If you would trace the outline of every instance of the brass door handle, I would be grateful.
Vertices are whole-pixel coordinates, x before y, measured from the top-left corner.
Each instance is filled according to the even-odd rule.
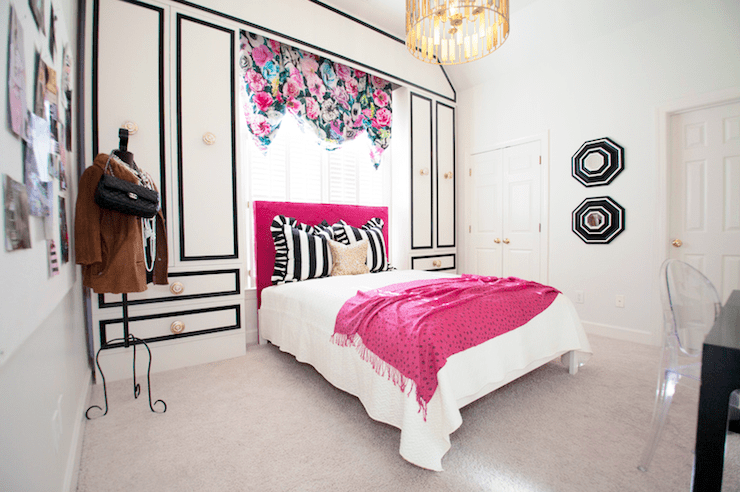
[[[498,238],[496,238],[495,240],[494,238],[494,243],[498,244],[502,241]]]
[[[504,245],[505,244],[509,244],[510,242],[511,241],[507,238],[503,240]]]
[[[675,247],[681,247],[683,243],[682,242],[680,239],[674,239],[671,244]]]

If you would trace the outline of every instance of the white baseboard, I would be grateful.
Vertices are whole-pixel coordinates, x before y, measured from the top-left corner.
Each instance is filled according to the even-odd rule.
[[[583,321],[582,324],[587,334],[592,334],[622,340],[649,345],[656,345],[653,334],[648,332],[641,331],[628,328],[603,324],[588,322]]]
[[[76,415],[78,416],[73,429],[68,457],[63,489],[64,492],[72,492],[77,489],[77,485],[82,453],[83,445],[85,422],[85,413],[92,388],[92,374],[90,371],[85,379],[85,390],[81,392],[81,396],[78,402]]]

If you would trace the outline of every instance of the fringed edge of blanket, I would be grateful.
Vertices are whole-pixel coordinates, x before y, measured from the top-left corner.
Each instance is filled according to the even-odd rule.
[[[389,363],[381,358],[365,346],[360,336],[357,333],[349,335],[340,333],[334,333],[331,338],[332,342],[342,347],[354,347],[362,360],[370,364],[374,370],[379,376],[384,377],[393,382],[405,395],[409,396],[413,393],[419,406],[419,410],[422,414],[425,422],[427,415],[427,402],[421,398],[416,390],[416,384],[412,379],[404,375]]]

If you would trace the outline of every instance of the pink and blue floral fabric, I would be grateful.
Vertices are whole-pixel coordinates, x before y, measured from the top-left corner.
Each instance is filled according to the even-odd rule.
[[[310,130],[332,151],[365,131],[371,142],[371,158],[376,168],[379,164],[382,153],[390,144],[392,116],[390,82],[325,58],[246,31],[241,31],[240,41],[241,49],[240,63],[247,99],[244,109],[246,121],[258,148],[264,153],[275,137],[286,111],[295,116],[304,131]]]

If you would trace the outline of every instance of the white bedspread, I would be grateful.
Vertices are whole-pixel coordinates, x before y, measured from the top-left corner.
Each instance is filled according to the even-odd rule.
[[[462,423],[460,408],[536,368],[570,351],[578,351],[581,363],[591,354],[590,346],[573,305],[565,296],[559,295],[549,307],[525,325],[484,343],[449,357],[446,364],[439,372],[437,390],[428,404],[428,414],[425,422],[415,397],[405,395],[391,381],[377,375],[370,364],[362,360],[355,349],[337,346],[330,341],[336,317],[342,305],[359,290],[368,290],[396,283],[427,278],[437,278],[449,275],[424,271],[404,270],[353,276],[331,277],[269,287],[263,290],[259,321],[260,338],[271,342],[300,361],[311,364],[334,386],[359,398],[370,417],[401,429],[400,454],[412,464],[441,472],[443,455],[450,449],[450,436]]]

